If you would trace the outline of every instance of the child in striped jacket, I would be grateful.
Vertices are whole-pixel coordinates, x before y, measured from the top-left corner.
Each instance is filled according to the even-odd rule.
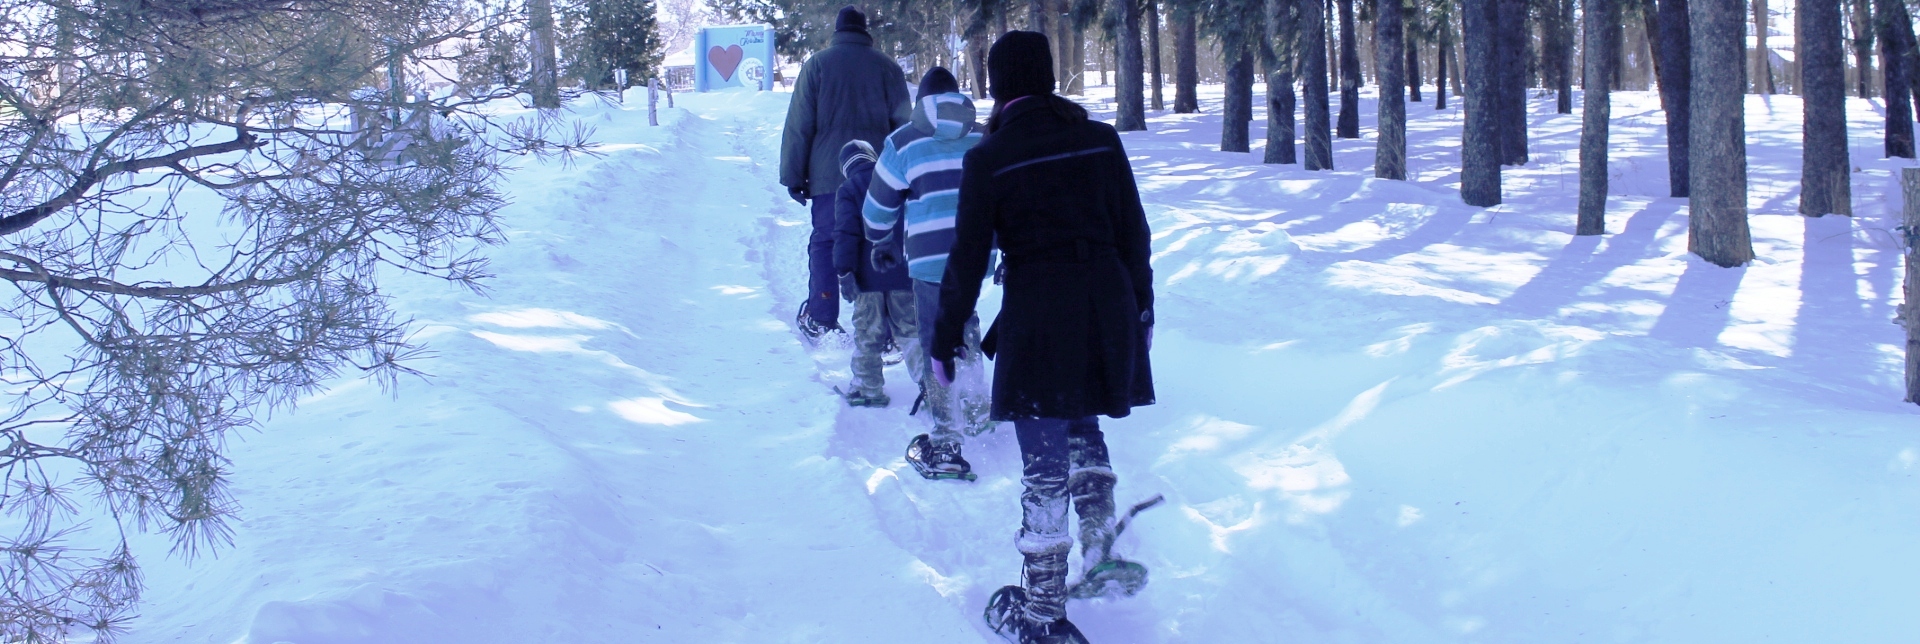
[[[963,157],[982,137],[974,106],[948,70],[936,66],[922,78],[910,122],[888,135],[877,162],[863,213],[867,237],[874,242],[872,262],[881,269],[904,262],[912,279],[922,347],[931,339],[932,322],[938,314],[940,287],[947,256],[955,238],[953,227],[957,207]],[[970,466],[961,455],[961,433],[955,422],[955,399],[950,390],[929,376],[921,378],[922,393],[934,419],[934,431],[914,437],[907,450],[907,458],[926,479],[971,478]],[[984,392],[973,392],[972,399],[957,401],[970,422],[986,423]],[[970,357],[978,361],[978,318],[969,323]],[[905,239],[895,233],[897,222],[905,218]],[[977,407],[979,414],[964,412]]]

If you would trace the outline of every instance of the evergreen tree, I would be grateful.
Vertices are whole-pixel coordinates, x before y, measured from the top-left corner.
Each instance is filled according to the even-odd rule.
[[[1303,55],[1302,66],[1304,141],[1305,152],[1303,165],[1306,170],[1333,170],[1331,139],[1327,25],[1324,0],[1297,0],[1300,11],[1299,22],[1300,27],[1299,50]]]
[[[544,117],[502,116],[481,106],[526,93],[526,78],[493,77],[453,95],[420,87],[420,75],[454,67],[466,43],[530,27],[521,9],[479,14],[465,0],[142,2],[111,0],[0,0],[0,138],[0,278],[11,287],[0,308],[9,404],[0,421],[0,607],[0,642],[109,641],[136,611],[142,583],[130,536],[160,532],[189,558],[229,545],[240,502],[228,485],[228,438],[344,374],[365,374],[390,388],[419,354],[409,323],[392,308],[381,286],[398,271],[476,288],[488,274],[482,247],[504,240],[496,222],[506,155],[564,153],[585,146],[583,133],[555,137]]]
[[[1606,25],[1619,20],[1619,2],[1615,0],[1586,0],[1584,10],[1585,59],[1584,80],[1585,93],[1582,111],[1583,124],[1579,152],[1579,192],[1576,231],[1577,235],[1599,235],[1605,232],[1604,218],[1608,185],[1608,167],[1610,115],[1610,83],[1606,82],[1619,60],[1607,35]]]
[[[654,0],[586,0],[566,9],[570,47],[568,66],[569,77],[589,87],[608,87],[614,85],[614,70],[626,69],[629,83],[641,83],[656,76],[664,54],[657,22]]]
[[[1403,92],[1405,81],[1402,23],[1402,0],[1378,0],[1375,30],[1376,56],[1380,94],[1378,106],[1378,135],[1376,148],[1375,177],[1402,180],[1406,179],[1406,104]]]

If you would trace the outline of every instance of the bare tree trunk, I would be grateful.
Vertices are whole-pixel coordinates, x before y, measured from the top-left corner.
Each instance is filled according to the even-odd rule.
[[[1298,0],[1300,11],[1299,24],[1302,30],[1298,47],[1305,56],[1302,67],[1303,71],[1305,170],[1332,170],[1330,119],[1327,32],[1324,0]]]
[[[1250,152],[1251,95],[1254,73],[1252,51],[1241,51],[1236,55],[1230,52],[1226,54],[1228,62],[1223,108],[1221,152]]]
[[[1404,61],[1406,52],[1412,48],[1405,48],[1401,0],[1380,0],[1377,4],[1374,38],[1380,97],[1378,103],[1378,132],[1376,149],[1375,176],[1382,179],[1405,180],[1407,172],[1406,161],[1406,106],[1404,92],[1406,73]]]
[[[1085,81],[1086,71],[1086,33],[1084,29],[1076,28],[1071,28],[1072,44],[1069,50],[1071,61],[1070,67],[1073,79],[1069,88],[1069,92],[1074,95],[1084,95],[1086,85]]]
[[[1353,0],[1337,0],[1340,35],[1340,74],[1341,102],[1335,134],[1341,138],[1359,138],[1359,89],[1361,82],[1360,62],[1357,48]]]
[[[1856,68],[1856,95],[1861,98],[1870,98],[1872,94],[1872,55],[1875,31],[1872,24],[1872,12],[1868,0],[1853,0],[1852,7],[1852,42],[1854,49]]]
[[[1670,196],[1684,198],[1689,196],[1691,95],[1692,69],[1691,56],[1692,42],[1688,11],[1688,0],[1660,0],[1657,7],[1660,46],[1656,51],[1663,59],[1657,70],[1659,74],[1659,93],[1666,119]]]
[[[1192,8],[1178,8],[1173,12],[1175,44],[1175,75],[1174,113],[1198,113],[1197,92],[1198,77],[1197,64],[1197,10]]]
[[[1843,50],[1839,0],[1799,0],[1796,11],[1802,48],[1796,57],[1800,60],[1803,101],[1803,161],[1799,212],[1804,215],[1851,214],[1850,161],[1846,138],[1845,105],[1845,55]]]
[[[1141,40],[1141,12],[1139,3],[1129,0],[1122,3],[1122,23],[1119,37],[1119,74],[1116,80],[1116,106],[1117,110],[1115,128],[1120,131],[1146,131],[1144,95],[1144,59]]]
[[[1747,168],[1745,147],[1743,77],[1728,70],[1743,70],[1745,13],[1740,0],[1691,0],[1689,8],[1693,31],[1691,105],[1703,126],[1691,128],[1689,250],[1705,260],[1723,267],[1740,266],[1752,260],[1753,253],[1747,217]]]
[[[1753,22],[1756,46],[1753,52],[1752,68],[1753,90],[1756,94],[1770,95],[1775,93],[1768,40],[1769,20],[1767,0],[1753,0],[1752,5]]]
[[[531,49],[532,98],[535,106],[544,109],[558,109],[560,104],[558,70],[556,60],[553,11],[551,0],[530,0],[529,42]]]
[[[975,99],[982,99],[986,98],[987,78],[985,60],[988,47],[985,34],[979,34],[969,39],[969,48],[970,66],[974,82],[972,90]]]
[[[1421,89],[1422,81],[1419,52],[1420,48],[1419,38],[1412,35],[1405,35],[1403,48],[1405,56],[1405,82],[1408,92],[1408,98],[1411,103],[1420,103],[1424,101]],[[1409,13],[1405,22],[1418,23],[1420,11],[1418,2],[1409,2],[1405,8]],[[1415,31],[1403,29],[1403,34]]]
[[[1886,157],[1915,158],[1913,117],[1909,79],[1911,63],[1905,40],[1897,34],[1898,24],[1895,11],[1904,11],[1904,6],[1897,0],[1874,0],[1875,14],[1873,19],[1878,28],[1877,39],[1880,45],[1882,69],[1884,76],[1886,123],[1884,139]]]
[[[1160,31],[1160,1],[1150,0],[1148,6],[1148,36],[1149,44],[1148,59],[1150,83],[1150,106],[1153,111],[1161,111],[1165,109],[1163,98],[1162,53]]]
[[[1437,50],[1436,69],[1435,110],[1443,110],[1447,108],[1447,99],[1449,95],[1448,81],[1449,63],[1449,53],[1452,48],[1451,38],[1452,30],[1450,25],[1442,25],[1438,34],[1436,52]]]
[[[1049,0],[1029,0],[1028,6],[1029,30],[1044,34],[1048,34],[1050,39],[1054,38],[1050,33],[1050,21]]]
[[[1481,36],[1464,39],[1466,77],[1464,98],[1465,120],[1463,128],[1461,193],[1463,201],[1469,205],[1487,207],[1501,203],[1501,136],[1497,104],[1499,76],[1493,69],[1496,65],[1495,38]],[[1464,34],[1492,34],[1499,23],[1495,0],[1460,0]]]
[[[1617,64],[1617,57],[1609,55],[1605,24],[1620,19],[1615,0],[1585,0],[1584,13],[1585,51],[1590,53],[1585,58],[1584,74],[1586,90],[1583,98],[1582,119],[1583,125],[1580,143],[1579,195],[1576,235],[1599,235],[1605,232],[1605,212],[1608,187],[1608,154],[1610,115],[1610,90],[1608,82],[1610,64]]]
[[[1464,98],[1466,93],[1464,87],[1465,80],[1463,51],[1459,44],[1457,39],[1450,39],[1448,59],[1451,73],[1451,90],[1454,96]]]
[[[1266,0],[1267,22],[1266,44],[1273,48],[1272,65],[1267,71],[1268,127],[1264,163],[1297,164],[1295,144],[1295,115],[1294,72],[1298,49],[1298,27],[1295,11],[1298,0]]]
[[[1573,38],[1575,0],[1547,0],[1556,3],[1555,12],[1556,37],[1558,46],[1554,62],[1556,83],[1556,114],[1572,114],[1572,80],[1574,72]]]
[[[1496,88],[1496,117],[1499,123],[1500,147],[1500,159],[1504,165],[1524,165],[1528,158],[1526,99],[1526,0],[1496,0],[1496,29],[1490,32],[1495,43],[1497,60],[1489,71],[1495,75],[1493,83]],[[1474,30],[1468,28],[1467,33],[1474,34]]]

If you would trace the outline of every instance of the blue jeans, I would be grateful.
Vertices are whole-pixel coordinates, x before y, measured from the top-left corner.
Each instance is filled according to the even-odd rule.
[[[937,444],[958,445],[964,436],[955,425],[955,396],[951,388],[940,385],[931,375],[931,358],[925,350],[933,339],[934,325],[939,316],[940,283],[912,279],[913,291],[918,322],[919,345],[922,350],[909,358],[920,361],[923,385],[927,396],[926,404],[933,416],[935,428],[930,434],[930,440]],[[966,340],[967,360],[980,361],[978,323],[977,315],[970,318],[963,336]],[[985,402],[986,391],[962,391],[963,404],[980,404]],[[960,367],[955,364],[956,376]]]
[[[1068,501],[1072,502],[1079,521],[1082,554],[1089,567],[1108,558],[1114,536],[1113,476],[1103,435],[1095,415],[1074,419],[1039,418],[1013,421],[1023,460],[1022,525],[1015,544],[1025,557],[1024,576],[1030,601],[1029,617],[1035,621],[1048,621],[1064,616],[1066,561],[1074,541],[1067,524]]]
[[[816,324],[829,327],[838,327],[838,316],[840,307],[838,278],[833,266],[833,241],[836,199],[834,194],[812,196],[810,201],[812,226],[808,242],[809,292],[806,307],[808,317]]]

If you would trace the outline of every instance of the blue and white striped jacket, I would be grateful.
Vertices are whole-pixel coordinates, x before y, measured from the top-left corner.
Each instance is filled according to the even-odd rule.
[[[954,227],[964,154],[981,141],[981,130],[975,123],[976,109],[968,97],[960,93],[944,93],[919,98],[909,123],[890,134],[885,141],[862,212],[868,239],[876,244],[887,243],[903,213],[906,220],[904,251],[910,277],[935,284],[941,281],[948,253],[955,239]]]

